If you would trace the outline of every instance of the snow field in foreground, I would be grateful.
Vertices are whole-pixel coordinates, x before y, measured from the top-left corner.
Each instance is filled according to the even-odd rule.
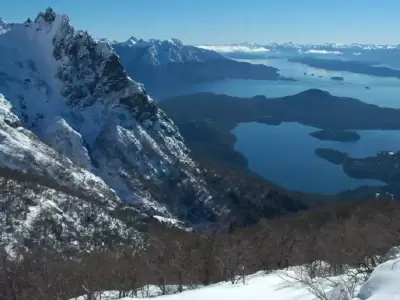
[[[285,276],[286,271],[279,271],[267,274],[262,271],[246,277],[246,284],[239,283],[233,285],[229,282],[223,282],[192,290],[188,290],[181,293],[156,297],[164,300],[218,300],[222,299],[231,300],[243,300],[245,299],[258,300],[274,299],[279,300],[314,300],[318,298],[311,293],[307,288],[298,282]],[[352,300],[400,300],[400,258],[389,261],[378,266],[374,271],[369,279],[360,287],[360,291],[357,297]],[[326,281],[327,300],[351,300],[347,296],[340,292],[340,286],[337,288],[333,288],[333,282],[340,282],[337,277],[331,278]],[[146,293],[142,291],[138,294],[138,298],[151,299],[160,293],[159,289],[154,286],[150,286]],[[119,299],[116,292],[107,292],[102,295],[101,300],[110,300]],[[70,300],[86,300],[85,296]],[[128,297],[122,300],[131,300],[136,299]],[[169,287],[173,290],[177,287]]]

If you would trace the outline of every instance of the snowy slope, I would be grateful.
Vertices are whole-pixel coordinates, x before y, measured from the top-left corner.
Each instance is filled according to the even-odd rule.
[[[341,289],[341,283],[346,278],[334,277],[328,277],[320,286],[324,292],[320,294],[322,298],[318,298],[305,286],[293,279],[290,279],[293,274],[291,269],[287,270],[275,271],[269,274],[263,272],[259,272],[246,277],[244,285],[240,279],[235,285],[228,282],[222,282],[208,286],[169,295],[161,296],[161,290],[155,286],[150,286],[138,291],[137,298],[118,298],[118,292],[106,292],[102,293],[101,299],[110,300],[120,299],[127,300],[131,300],[139,298],[144,299],[152,299],[179,300],[184,300],[188,299],[193,300],[217,300],[221,299],[238,300],[248,299],[255,300],[275,299],[284,300],[315,300],[319,299],[330,300],[396,300],[400,299],[400,259],[395,259],[386,262],[378,266],[373,272],[368,280],[360,286],[356,287],[356,290],[360,290],[357,296],[353,298]],[[176,287],[170,286],[171,293],[176,292]],[[80,297],[70,300],[82,300],[87,299],[84,297]],[[150,293],[147,297],[145,292]]]
[[[43,242],[48,246],[56,250],[88,250],[103,246],[107,247],[111,245],[104,242],[111,243],[127,242],[139,239],[141,235],[127,220],[118,218],[118,203],[104,199],[98,204],[96,197],[81,195],[73,193],[60,187],[51,188],[45,185],[37,184],[34,179],[32,182],[1,177],[0,182],[1,188],[0,192],[1,202],[0,216],[1,236],[0,246],[5,247],[9,254],[13,254],[15,249],[24,246],[29,248]],[[141,216],[132,209],[131,214],[131,221],[135,220]]]
[[[162,297],[160,299],[177,300],[181,300],[185,299],[198,300],[210,299],[211,300],[218,299],[241,300],[245,299],[258,300],[270,299],[289,300],[312,300],[316,298],[307,291],[308,290],[297,283],[288,283],[276,274],[264,275],[266,274],[258,273],[247,278],[247,283],[244,285],[240,284],[233,285],[229,282],[222,283],[199,289],[185,292],[178,294]]]
[[[129,78],[119,61],[118,57],[107,43],[95,41],[87,32],[78,31],[70,24],[68,16],[56,14],[51,8],[46,11],[38,15],[34,22],[29,21],[19,24],[0,23],[0,92],[10,101],[13,113],[21,120],[22,125],[36,134],[41,141],[52,147],[62,156],[68,157],[73,163],[84,168],[89,175],[101,177],[108,189],[115,191],[121,201],[131,203],[143,211],[165,217],[177,217],[199,223],[215,213],[209,204],[210,197],[201,178],[175,125],[161,110],[157,108],[142,86]],[[14,167],[14,154],[6,149],[0,160],[0,165]],[[51,169],[62,169],[62,164],[59,168],[50,161]],[[42,148],[35,151],[40,157]],[[196,215],[188,214],[189,210],[195,211]]]
[[[0,232],[1,238],[0,245],[5,247],[12,254],[14,247],[20,247],[23,240],[26,247],[31,242],[35,244],[42,240],[56,249],[64,247],[70,247],[76,250],[81,249],[90,249],[103,238],[113,236],[118,239],[130,239],[137,237],[138,233],[127,225],[126,220],[120,220],[116,215],[120,205],[120,201],[113,191],[103,180],[86,170],[75,165],[69,160],[41,141],[30,131],[21,126],[21,122],[16,115],[11,112],[11,105],[0,93]],[[138,214],[132,210],[132,220]]]
[[[367,281],[361,288],[360,292],[357,299],[362,300],[400,300],[400,259],[395,259],[384,263],[378,266],[373,272],[370,277]]]
[[[58,182],[60,186],[70,187],[79,182],[78,190],[89,192],[96,195],[100,199],[105,199],[119,201],[114,191],[101,179],[88,171],[75,165],[67,158],[61,155],[47,145],[43,143],[30,131],[21,126],[21,122],[17,116],[10,111],[11,105],[0,93],[0,167],[7,168],[34,176],[44,176],[52,179]]]
[[[246,277],[245,284],[240,281],[235,284],[228,282],[222,282],[208,286],[169,295],[161,296],[160,289],[156,286],[145,287],[144,291],[151,291],[149,296],[139,290],[137,298],[119,298],[117,292],[108,291],[101,294],[101,299],[108,300],[113,300],[120,299],[124,300],[143,299],[154,299],[173,300],[184,300],[188,299],[193,300],[217,300],[221,299],[238,300],[248,299],[253,300],[275,299],[280,300],[317,300],[317,298],[303,285],[287,277],[288,271],[276,271],[267,275],[265,272],[259,272]],[[327,300],[351,300],[347,297],[346,299],[340,292],[340,289],[332,287],[334,284],[335,278],[330,282],[328,279],[325,286]],[[177,290],[175,286],[169,286],[171,293]],[[85,296],[69,300],[86,300]]]

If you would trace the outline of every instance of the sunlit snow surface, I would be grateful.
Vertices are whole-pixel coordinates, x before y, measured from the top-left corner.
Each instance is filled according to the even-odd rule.
[[[378,266],[373,272],[371,276],[366,283],[362,286],[359,294],[357,299],[364,300],[400,300],[400,257],[399,259],[391,260]]]
[[[156,286],[148,286],[137,292],[136,296],[121,298],[125,300],[130,300],[139,298],[150,299],[158,298],[168,300],[218,300],[222,299],[237,300],[263,300],[267,299],[286,300],[319,300],[305,286],[290,278],[293,274],[291,270],[274,271],[269,274],[261,271],[252,275],[247,276],[244,283],[240,280],[235,284],[228,282],[223,282],[182,292],[169,295],[161,296],[161,290]],[[355,289],[360,291],[356,297],[352,298],[341,292],[339,282],[345,282],[345,278],[336,277],[332,277],[325,279],[323,284],[326,300],[400,300],[400,258],[398,258],[379,265],[374,271],[368,281]],[[118,299],[118,292],[104,292],[100,298],[104,300],[113,300]],[[177,291],[177,286],[168,286],[167,293],[173,293]],[[86,300],[86,297],[78,297],[70,300]]]
[[[312,50],[308,50],[304,53],[317,54],[331,54],[338,55],[343,54],[342,52],[338,51],[332,51],[324,50],[320,50],[310,49]]]
[[[246,277],[245,284],[240,281],[234,285],[229,282],[224,282],[179,293],[165,296],[160,296],[160,291],[155,285],[149,288],[150,292],[149,296],[142,292],[135,298],[128,297],[121,299],[128,300],[140,298],[149,299],[155,299],[152,297],[168,300],[218,300],[222,299],[237,300],[263,300],[267,299],[286,300],[312,300],[317,299],[307,289],[299,283],[287,278],[284,271],[280,271],[269,274],[265,274],[265,272],[259,272]],[[102,300],[110,300],[119,299],[116,292],[107,292],[102,295]],[[333,289],[327,283],[327,295],[329,296],[329,291]],[[345,299],[331,298],[327,300],[343,300]],[[84,296],[75,299],[78,300],[85,300]],[[169,290],[172,291],[177,287],[170,287]]]
[[[270,50],[269,49],[262,47],[254,47],[239,45],[217,45],[213,46],[209,45],[200,45],[196,47],[203,49],[210,50],[222,53],[236,52],[243,53],[252,53],[250,52],[256,53],[260,53],[267,52]]]
[[[241,283],[233,285],[229,282],[225,282],[182,292],[177,294],[162,296],[158,287],[152,285],[148,289],[148,293],[141,291],[136,298],[127,297],[121,299],[128,300],[140,298],[149,299],[155,299],[152,297],[168,300],[218,300],[223,299],[236,300],[242,300],[246,299],[253,300],[277,299],[282,300],[311,300],[315,298],[303,287],[300,284],[287,282],[276,273],[267,275],[263,272],[260,272],[247,277],[245,285]],[[110,300],[119,299],[116,292],[107,292],[102,295],[103,300]],[[169,287],[170,292],[173,292],[176,287]],[[85,300],[85,297],[80,297],[75,300]]]

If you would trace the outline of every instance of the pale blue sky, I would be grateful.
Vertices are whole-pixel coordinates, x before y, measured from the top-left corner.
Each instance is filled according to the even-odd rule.
[[[23,21],[28,17],[34,18],[38,12],[49,6],[60,12],[67,13],[75,27],[87,30],[96,37],[106,37],[112,39],[125,40],[130,36],[146,38],[165,38],[176,37],[189,44],[221,44],[246,41],[264,43],[275,41],[280,42],[291,41],[301,43],[343,42],[380,43],[400,44],[400,0],[113,0],[52,0],[0,0],[0,16],[7,21]]]

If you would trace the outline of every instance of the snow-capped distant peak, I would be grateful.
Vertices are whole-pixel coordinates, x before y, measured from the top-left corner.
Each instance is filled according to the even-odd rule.
[[[136,45],[139,40],[136,38],[132,36],[125,41],[119,44],[126,46],[131,47],[132,47]],[[113,44],[118,44],[118,42],[114,42]]]
[[[335,50],[337,51],[330,51],[322,49],[320,50],[315,49],[312,49],[305,51],[305,53],[310,54],[328,54],[339,55],[343,54],[342,52]]]
[[[148,64],[153,66],[160,65],[164,65],[172,63],[199,62],[208,60],[227,59],[223,56],[215,52],[188,45],[184,45],[179,39],[173,38],[167,40],[151,39],[146,40],[142,39],[131,38],[126,41],[114,44],[112,45],[119,53],[122,61]],[[123,49],[122,54],[118,51]]]
[[[253,52],[257,53],[268,52],[269,50],[268,48],[259,46],[260,45],[252,45],[248,44],[246,45],[240,44],[242,45],[213,45],[215,46],[209,45],[199,45],[196,47],[203,49],[214,51],[222,53],[229,53],[238,52],[249,53]]]
[[[111,40],[106,38],[99,38],[95,39],[96,42],[105,43],[106,43],[110,45],[112,45],[117,43],[119,42],[115,40]]]
[[[150,39],[146,40],[141,38],[140,39],[133,36],[122,42],[115,41],[113,40],[111,44],[120,46],[133,47],[141,47],[154,45],[159,44],[166,44],[164,43],[175,45],[179,47],[180,47],[184,46],[183,42],[180,40],[176,38],[171,38],[167,40],[154,39]],[[98,39],[101,41],[110,41],[107,39]]]
[[[136,37],[132,36],[126,41],[137,42],[138,40]]]
[[[290,42],[282,42],[284,43],[273,42],[265,44],[242,42],[244,43],[238,43],[223,45],[198,45],[199,48],[211,50],[222,53],[237,52],[245,53],[256,52],[267,52],[278,49],[284,49],[288,50],[295,49],[300,53],[317,54],[326,54],[341,55],[346,50],[354,50],[356,53],[363,50],[372,50],[381,49],[385,50],[400,49],[400,45],[383,45],[365,44],[353,43],[349,44],[341,43],[307,44],[301,44]]]
[[[174,44],[179,46],[183,46],[183,42],[180,40],[176,38],[172,38],[168,40],[170,41],[170,42]]]

